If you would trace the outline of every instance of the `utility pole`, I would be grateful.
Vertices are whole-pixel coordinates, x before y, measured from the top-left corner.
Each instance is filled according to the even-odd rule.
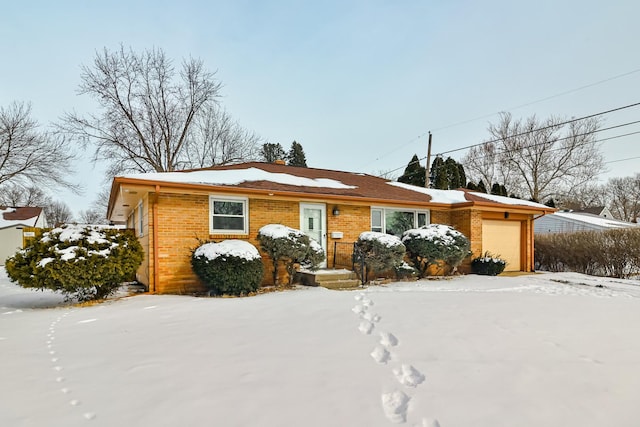
[[[425,187],[426,188],[430,188],[430,167],[431,159],[430,161],[431,155],[432,139],[432,135],[430,131],[429,130],[428,141],[428,145],[426,165]]]

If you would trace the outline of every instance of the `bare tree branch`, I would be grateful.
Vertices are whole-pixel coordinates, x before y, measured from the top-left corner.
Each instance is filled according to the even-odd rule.
[[[504,184],[509,190],[531,199],[541,201],[551,197],[561,197],[595,180],[604,166],[603,157],[595,140],[595,136],[600,124],[596,117],[570,123],[567,128],[562,118],[552,116],[544,121],[538,120],[535,115],[524,120],[514,120],[510,113],[502,113],[498,123],[489,125],[488,129],[492,140],[498,141],[472,148],[462,160],[466,171],[474,179],[483,179],[487,182]]]
[[[72,152],[68,140],[44,131],[40,131],[38,123],[31,117],[31,108],[29,104],[14,102],[7,107],[0,107],[0,186],[6,183],[25,188],[32,186],[54,189],[62,187],[72,190],[76,193],[80,191],[80,186],[69,181],[67,177],[73,173],[72,164],[76,157]]]
[[[68,112],[59,126],[59,131],[94,147],[94,160],[106,160],[109,164],[109,174],[119,174],[129,172],[170,171],[177,170],[187,163],[185,146],[189,138],[194,120],[210,107],[216,104],[221,86],[212,73],[205,69],[202,61],[194,59],[184,60],[179,73],[161,49],[153,49],[138,53],[121,46],[119,50],[113,52],[106,49],[96,55],[92,66],[83,66],[79,93],[91,96],[97,101],[102,111],[100,115],[80,115]]]

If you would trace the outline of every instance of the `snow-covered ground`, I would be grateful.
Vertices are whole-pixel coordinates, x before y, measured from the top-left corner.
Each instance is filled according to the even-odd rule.
[[[0,269],[0,426],[388,426],[397,423],[412,426],[472,427],[487,426],[539,427],[544,426],[640,426],[640,283],[570,274],[539,274],[514,277],[465,276],[456,279],[397,283],[352,291],[332,291],[320,288],[308,288],[247,298],[204,298],[140,295],[88,307],[67,306],[57,294],[27,291],[11,283]]]

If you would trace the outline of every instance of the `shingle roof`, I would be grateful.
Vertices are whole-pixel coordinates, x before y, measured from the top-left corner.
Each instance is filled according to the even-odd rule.
[[[314,195],[335,198],[376,200],[382,202],[416,204],[447,205],[481,204],[539,211],[551,211],[555,210],[543,205],[527,201],[472,192],[465,190],[443,190],[427,189],[403,184],[366,174],[323,169],[298,167],[272,163],[250,162],[241,164],[217,166],[209,168],[176,172],[138,174],[121,176],[114,179],[114,184],[159,184],[163,186],[176,187],[235,188],[267,193],[277,193],[281,195]]]
[[[8,207],[0,206],[0,228],[4,228],[18,225],[35,226],[37,220],[42,213],[42,208],[38,207]]]

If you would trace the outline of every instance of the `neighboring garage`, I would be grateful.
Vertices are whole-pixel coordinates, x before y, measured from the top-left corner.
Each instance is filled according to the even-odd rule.
[[[486,251],[490,252],[493,256],[498,256],[507,262],[505,271],[522,271],[521,257],[522,251],[522,221],[496,220],[492,220],[484,219],[482,222],[482,254]]]

